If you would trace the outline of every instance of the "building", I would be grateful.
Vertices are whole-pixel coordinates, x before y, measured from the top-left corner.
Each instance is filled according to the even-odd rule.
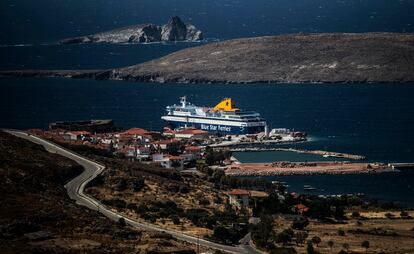
[[[155,141],[151,143],[154,149],[156,150],[167,151],[171,152],[174,151],[174,152],[180,149],[180,144],[179,140],[175,139],[166,139],[168,140],[163,140]]]
[[[124,132],[120,133],[120,137],[124,139],[127,139],[140,140],[144,142],[150,142],[152,139],[151,132],[141,128],[131,128]]]
[[[298,204],[294,206],[293,207],[294,212],[298,214],[303,215],[309,211],[309,207],[306,206],[300,203],[301,204]]]
[[[228,193],[229,197],[229,202],[232,206],[233,205],[240,207],[246,207],[249,205],[250,191],[246,190],[238,189],[234,189]]]
[[[184,153],[180,156],[184,157],[184,160],[188,162],[189,161],[194,161],[200,159],[201,159],[201,148],[197,146],[186,146],[184,149]]]
[[[204,139],[209,137],[210,135],[210,133],[206,131],[198,129],[192,128],[188,128],[180,130],[174,132],[174,137],[178,139]]]
[[[70,140],[84,140],[91,137],[91,133],[87,131],[73,131],[65,133],[70,137]]]
[[[179,170],[185,169],[184,168],[184,161],[183,157],[179,156],[166,155],[162,154],[153,154],[152,156],[153,162],[158,163],[163,167],[166,168],[175,168]]]

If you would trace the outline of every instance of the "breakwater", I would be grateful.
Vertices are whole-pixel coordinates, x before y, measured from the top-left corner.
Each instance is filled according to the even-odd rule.
[[[395,171],[393,168],[385,164],[381,164],[341,162],[275,162],[273,163],[254,163],[234,164],[227,167],[226,172],[227,175],[238,176],[276,176],[303,175],[307,175],[330,174],[334,175],[345,174],[378,173]]]
[[[267,147],[263,146],[265,147],[233,147],[229,149],[230,151],[235,152],[251,152],[272,151],[282,151],[299,153],[306,154],[311,154],[318,155],[324,157],[328,157],[341,158],[353,160],[363,160],[367,159],[367,157],[362,155],[359,155],[344,153],[335,152],[319,150],[309,150],[301,149],[285,148]]]

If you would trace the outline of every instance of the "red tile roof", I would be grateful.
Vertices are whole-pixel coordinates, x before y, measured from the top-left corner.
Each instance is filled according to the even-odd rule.
[[[300,203],[301,204],[298,204],[294,206],[297,210],[307,212],[309,209],[310,208],[306,206]]]
[[[189,146],[185,147],[185,150],[188,151],[199,151],[202,149],[200,147],[194,146]]]
[[[184,159],[180,156],[166,155],[165,157],[169,158],[169,160],[182,160]]]
[[[145,135],[150,133],[146,130],[141,128],[132,128],[120,134],[133,135]]]
[[[154,141],[153,144],[159,145],[164,144],[168,144],[177,143],[180,141],[176,139],[166,139],[168,140],[164,140]]]

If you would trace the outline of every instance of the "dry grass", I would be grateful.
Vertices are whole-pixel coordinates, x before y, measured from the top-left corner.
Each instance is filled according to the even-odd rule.
[[[224,210],[224,205],[228,198],[224,193],[218,190],[209,182],[198,177],[182,177],[182,180],[177,181],[156,176],[150,175],[145,175],[145,186],[141,191],[135,192],[129,188],[122,192],[114,191],[113,185],[110,178],[123,178],[127,180],[130,176],[121,170],[116,170],[114,175],[107,179],[106,182],[98,187],[90,187],[87,191],[100,200],[107,200],[115,198],[123,200],[128,204],[149,204],[155,201],[165,201],[169,200],[173,201],[181,208],[185,210],[202,208],[212,213],[215,209]],[[170,229],[183,232],[183,233],[197,236],[212,235],[212,230],[195,226],[191,221],[185,218],[180,218],[180,224],[175,226],[170,218],[160,218],[154,223],[163,228]],[[138,221],[145,222],[135,210],[131,209],[117,209],[116,210]],[[177,184],[186,186],[190,192],[184,194],[179,192],[173,192],[168,189],[171,184]],[[200,204],[200,200],[207,200],[209,204],[203,203]]]
[[[380,218],[374,217],[380,214],[385,214],[387,212],[367,212],[363,215],[376,215],[371,219],[364,220],[359,223],[357,219],[350,219],[344,224],[332,224],[322,223],[312,220],[307,228],[309,235],[307,240],[309,240],[314,236],[320,237],[322,241],[316,249],[322,253],[337,253],[343,248],[343,244],[346,243],[350,246],[349,251],[355,253],[365,253],[365,248],[361,248],[361,243],[366,240],[370,242],[370,247],[367,253],[377,253],[381,252],[388,253],[414,253],[414,224],[414,220],[397,218],[398,219],[387,219],[384,217]],[[276,228],[280,231],[291,226],[291,221],[279,217],[275,222]],[[361,232],[368,232],[375,229],[387,230],[387,232],[397,234],[394,236],[385,236],[366,233]],[[299,253],[306,253],[306,246],[295,247]],[[332,251],[328,245],[328,241],[333,241],[334,245]],[[337,230],[344,230],[345,236],[340,236]],[[414,211],[408,212],[412,215]],[[361,230],[358,234],[357,230]]]

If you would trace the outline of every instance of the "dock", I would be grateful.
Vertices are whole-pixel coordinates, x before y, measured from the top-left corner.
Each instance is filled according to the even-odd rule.
[[[414,168],[414,162],[409,162],[407,163],[389,163],[388,165],[394,169],[403,168]]]

